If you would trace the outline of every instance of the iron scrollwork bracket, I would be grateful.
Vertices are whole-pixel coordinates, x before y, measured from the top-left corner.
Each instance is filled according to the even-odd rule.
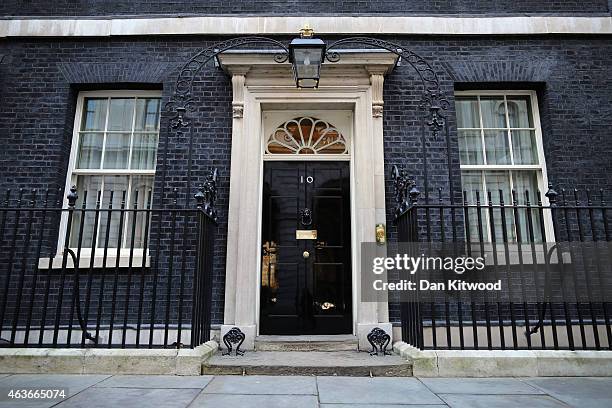
[[[243,356],[245,352],[239,349],[245,340],[245,335],[238,327],[234,327],[228,331],[223,337],[223,341],[227,348],[227,351],[222,353],[223,356],[227,355],[231,355],[233,349],[233,345],[237,345],[235,349],[235,356]]]
[[[229,39],[216,44],[201,51],[190,59],[181,69],[177,78],[172,96],[167,104],[165,109],[169,111],[173,114],[169,122],[171,128],[178,131],[191,125],[191,123],[188,119],[188,114],[194,111],[195,101],[191,98],[191,94],[193,83],[196,77],[205,65],[222,53],[232,49],[258,44],[267,44],[278,49],[273,58],[276,63],[284,63],[288,61],[289,57],[289,50],[284,44],[276,40],[270,38],[254,36]]]
[[[200,73],[209,62],[228,50],[260,44],[266,44],[276,51],[272,59],[277,63],[286,63],[289,58],[289,48],[281,42],[271,38],[255,36],[233,38],[219,42],[207,48],[203,49],[192,57],[180,68],[172,94],[164,107],[162,118],[168,117],[169,134],[161,151],[165,161],[169,151],[169,135],[185,135],[189,134],[189,138],[194,137],[190,130],[194,122],[193,115],[200,103],[192,94],[194,82]],[[166,166],[161,169],[162,189],[162,196],[164,196],[165,178],[168,171]],[[216,217],[214,210],[214,199],[206,210],[209,215]],[[216,198],[216,186],[212,192],[202,192],[202,194],[209,194]],[[190,151],[189,162],[193,159]],[[188,181],[191,189],[191,176]]]
[[[217,222],[217,212],[215,207],[215,203],[217,198],[217,188],[218,168],[213,168],[206,177],[205,182],[199,187],[198,191],[194,196],[197,202],[198,209],[202,210],[210,217]]]
[[[182,99],[180,104],[174,108],[175,113],[174,117],[170,119],[170,126],[174,129],[178,129],[186,127],[191,124],[186,119],[186,113],[188,110],[191,103],[191,99]],[[176,101],[173,103],[177,103]]]
[[[417,204],[420,192],[416,186],[416,182],[408,174],[405,169],[399,169],[395,164],[392,168],[391,178],[394,190],[394,195],[396,203],[395,216],[397,218],[409,208]]]
[[[391,339],[390,335],[386,333],[382,328],[376,327],[367,335],[367,341],[371,344],[373,348],[369,355],[381,355],[378,353],[382,353],[382,356],[391,355],[391,353],[387,351],[387,347],[389,344]]]
[[[442,130],[443,130],[446,124],[446,120],[441,112],[448,109],[449,103],[441,94],[440,89],[427,89],[423,94],[420,107],[428,112],[428,118],[425,120],[427,125],[431,130],[435,139]]]
[[[423,86],[423,92],[419,106],[426,112],[425,124],[429,127],[435,139],[445,126],[446,121],[442,111],[447,110],[450,105],[447,99],[443,97],[438,77],[435,71],[429,63],[423,58],[412,51],[405,49],[398,44],[379,39],[366,37],[351,37],[335,41],[327,47],[325,58],[328,62],[335,63],[341,60],[341,56],[338,50],[339,46],[349,44],[361,44],[380,49],[384,49],[397,55],[401,60],[411,66],[420,78]]]

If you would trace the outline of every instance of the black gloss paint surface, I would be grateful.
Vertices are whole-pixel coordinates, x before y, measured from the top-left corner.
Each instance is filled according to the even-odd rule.
[[[262,243],[266,248],[262,250],[261,313],[260,334],[343,334],[352,332],[351,293],[350,185],[348,162],[321,162],[301,161],[297,162],[265,162],[264,168]],[[317,239],[296,239],[296,230],[317,230]],[[311,210],[312,216],[302,215],[305,209]]]

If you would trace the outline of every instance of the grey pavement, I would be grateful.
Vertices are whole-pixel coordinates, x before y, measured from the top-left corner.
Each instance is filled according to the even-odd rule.
[[[526,378],[430,378],[392,377],[280,376],[205,376],[195,377],[124,375],[0,375],[0,407],[30,408],[51,407],[69,408],[82,407],[90,408],[117,407],[138,408],[142,407],[199,408],[230,406],[265,408],[343,408],[347,407],[366,408],[433,408],[438,407],[501,408],[612,407],[612,377],[598,378],[576,377]],[[66,399],[10,399],[7,395],[10,390],[33,390],[38,389],[66,389]]]

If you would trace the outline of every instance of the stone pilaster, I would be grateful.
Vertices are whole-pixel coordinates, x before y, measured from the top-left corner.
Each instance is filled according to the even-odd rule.
[[[237,221],[239,217],[240,201],[240,182],[242,171],[241,164],[243,137],[243,126],[245,82],[249,66],[232,68],[232,86],[233,92],[232,109],[233,113],[231,159],[229,203],[228,214],[228,229],[225,294],[224,319],[225,324],[234,325],[236,316],[236,297],[238,248],[236,243],[238,239]]]

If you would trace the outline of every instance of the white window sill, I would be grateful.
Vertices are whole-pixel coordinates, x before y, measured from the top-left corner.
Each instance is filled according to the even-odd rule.
[[[109,254],[106,258],[106,263],[103,256],[95,256],[93,259],[93,268],[115,268],[117,264],[117,258],[115,254],[111,255]],[[38,269],[49,269],[49,265],[51,261],[51,269],[62,269],[63,255],[55,255],[53,258],[40,258],[38,262]],[[85,256],[81,255],[79,262],[79,270],[86,270],[90,268],[91,264],[91,256],[87,255]],[[143,258],[142,254],[134,254],[132,257],[132,268],[140,268],[143,264]],[[119,255],[119,268],[126,268],[130,266],[130,259],[129,255]],[[67,254],[66,261],[66,269],[74,269],[74,263],[71,256]],[[144,259],[144,267],[150,267],[150,256],[146,255]]]

